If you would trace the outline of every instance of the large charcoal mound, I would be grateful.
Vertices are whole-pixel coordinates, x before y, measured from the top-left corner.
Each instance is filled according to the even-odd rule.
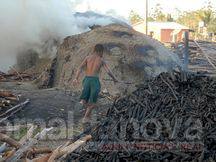
[[[137,88],[134,92],[127,96],[122,98],[115,102],[114,106],[110,108],[107,117],[101,126],[95,131],[90,133],[93,135],[93,142],[97,142],[97,151],[92,150],[86,151],[77,150],[77,154],[72,154],[68,159],[75,161],[84,161],[94,159],[94,161],[150,161],[154,160],[163,161],[216,161],[216,135],[216,109],[216,81],[209,77],[198,77],[194,75],[189,75],[187,81],[182,79],[182,74],[178,73],[162,73],[157,77],[148,81],[141,85],[137,86]],[[177,144],[186,142],[187,143],[199,143],[203,146],[198,149],[181,150],[173,151],[175,150],[145,151],[131,151],[123,148],[120,152],[112,151],[106,152],[106,148],[101,146],[107,142],[127,143],[140,142],[145,142],[147,141],[151,141],[163,143],[166,142],[172,142]],[[149,136],[146,138],[143,134],[142,123],[151,120],[151,122],[145,127]],[[86,145],[87,150],[91,147],[92,143]],[[154,138],[158,131],[159,129],[159,135]],[[138,130],[136,124],[134,126],[134,120],[138,125]],[[158,122],[161,126],[159,127]]]
[[[75,89],[72,85],[72,81],[75,75],[75,71],[81,62],[86,56],[91,54],[94,46],[98,43],[103,44],[106,48],[105,58],[111,67],[115,74],[121,81],[129,83],[140,83],[144,80],[150,77],[159,75],[161,72],[165,72],[176,67],[176,65],[179,65],[179,60],[176,55],[171,52],[167,49],[159,42],[153,39],[142,34],[137,32],[130,28],[122,25],[113,24],[104,27],[100,27],[86,33],[74,36],[67,37],[61,45],[58,50],[58,62],[56,84],[61,87],[71,88]],[[101,75],[102,81],[102,87],[107,89],[113,94],[121,92],[126,92],[128,84],[119,84],[115,85],[109,81],[109,77],[103,71]]]

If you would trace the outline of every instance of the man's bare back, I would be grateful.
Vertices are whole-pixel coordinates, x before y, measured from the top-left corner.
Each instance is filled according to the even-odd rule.
[[[87,57],[86,60],[86,76],[98,76],[100,72],[102,65],[103,67],[103,62],[104,62],[102,58],[99,56],[95,54],[92,55]]]
[[[117,82],[117,80],[110,69],[106,62],[104,60],[102,56],[97,54],[97,53],[91,55],[86,57],[81,64],[76,74],[76,80],[75,78],[74,82],[77,82],[80,75],[82,69],[85,68],[86,68],[85,70],[86,76],[98,76],[100,72],[102,67],[103,67],[108,74],[113,80],[115,82]]]

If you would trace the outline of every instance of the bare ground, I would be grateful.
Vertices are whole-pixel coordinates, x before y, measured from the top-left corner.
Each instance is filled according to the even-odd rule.
[[[34,123],[43,122],[43,125],[45,122],[48,127],[50,122],[54,120],[59,121],[64,121],[67,126],[69,120],[75,128],[74,130],[81,133],[80,124],[81,120],[85,112],[85,108],[81,108],[76,106],[79,100],[79,93],[73,93],[72,91],[68,91],[56,88],[48,89],[39,89],[33,84],[28,82],[24,83],[10,82],[6,82],[4,83],[0,83],[0,89],[10,90],[16,94],[22,95],[21,100],[30,99],[30,103],[21,111],[9,119],[9,121],[15,124],[15,125],[19,124],[23,124],[23,122]],[[98,108],[93,112],[94,122],[98,119],[102,119],[103,114],[106,114],[107,108],[113,103],[105,98],[100,98],[99,101]]]

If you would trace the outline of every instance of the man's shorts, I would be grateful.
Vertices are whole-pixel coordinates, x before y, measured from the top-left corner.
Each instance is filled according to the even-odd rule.
[[[83,88],[82,93],[80,99],[83,100],[84,100],[89,103],[96,103],[100,92],[101,87],[100,82],[98,77],[92,76],[86,76],[83,81]]]

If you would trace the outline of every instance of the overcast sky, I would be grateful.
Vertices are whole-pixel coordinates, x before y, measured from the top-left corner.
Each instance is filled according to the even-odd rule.
[[[145,0],[76,0],[82,2],[76,7],[76,11],[85,11],[89,9],[89,8],[94,11],[98,11],[102,13],[106,13],[107,11],[112,10],[116,12],[117,14],[126,18],[128,17],[130,10],[134,10],[140,14],[140,15],[144,15],[145,11]],[[206,4],[206,0],[149,0],[149,9],[151,10],[158,3],[160,3],[163,9],[166,13],[169,13],[176,14],[175,9],[176,8],[180,9],[182,11],[195,10],[201,8]],[[216,0],[210,0],[214,6],[215,8],[216,6]],[[74,0],[70,0],[73,1],[75,1]]]

